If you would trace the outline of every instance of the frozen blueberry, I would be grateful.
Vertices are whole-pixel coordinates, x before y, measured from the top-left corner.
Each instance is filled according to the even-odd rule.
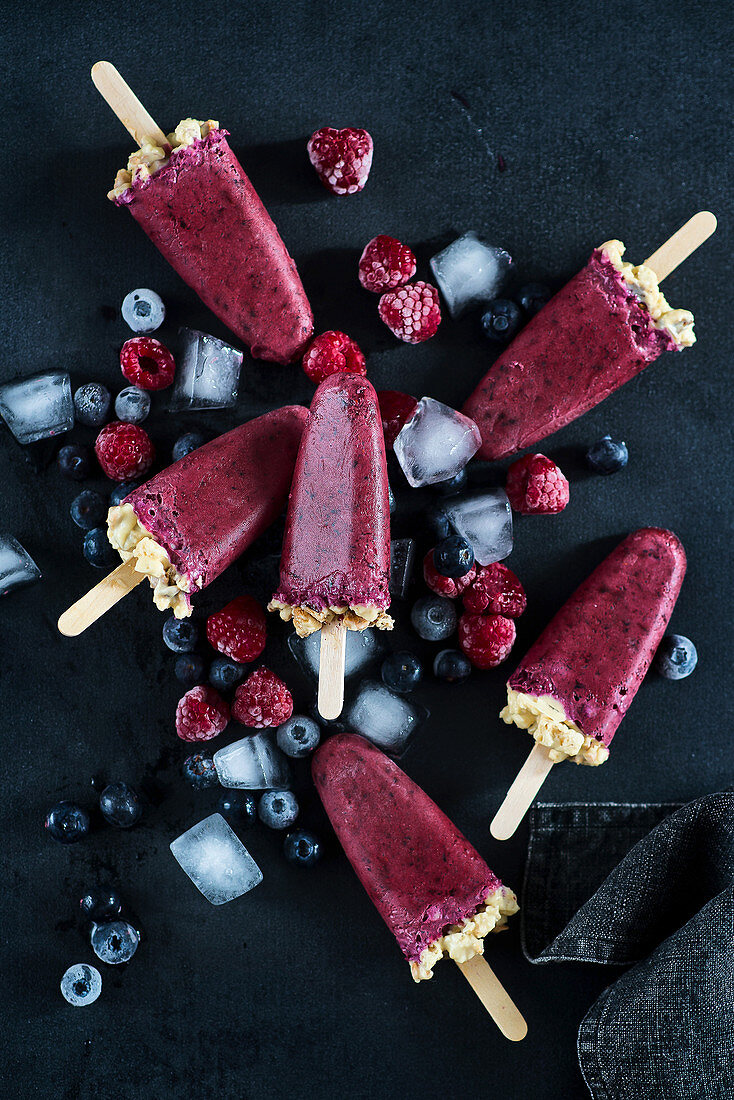
[[[407,651],[398,651],[387,656],[381,665],[381,674],[384,684],[391,690],[401,694],[409,692],[421,681],[423,673],[422,665],[415,655]]]
[[[79,904],[83,919],[96,924],[108,922],[118,917],[122,910],[122,900],[117,893],[109,889],[100,889],[85,893],[80,900]]]
[[[91,382],[83,385],[76,390],[74,397],[75,416],[77,421],[83,425],[91,427],[100,427],[105,424],[108,417],[111,403],[111,394],[105,386],[97,382]]]
[[[468,476],[466,466],[453,477],[443,482],[439,482],[433,486],[438,495],[446,497],[458,494],[463,491],[467,484],[468,480]]]
[[[84,490],[73,501],[70,508],[70,514],[75,524],[86,531],[100,526],[106,521],[107,507],[103,498],[100,494],[92,490]]]
[[[531,317],[538,313],[553,295],[551,289],[542,284],[534,283],[530,283],[520,289],[517,295],[517,300],[525,313]]]
[[[177,619],[173,615],[165,621],[163,628],[163,639],[166,646],[175,653],[188,653],[193,651],[197,643],[199,631],[195,623],[190,619]]]
[[[95,926],[91,936],[91,947],[99,959],[108,964],[115,965],[127,962],[132,958],[139,944],[139,934],[133,926],[124,920],[116,920],[104,923]]]
[[[119,505],[126,497],[139,487],[140,483],[135,481],[121,483],[114,488],[110,494],[109,502],[111,506]]]
[[[289,827],[295,820],[299,811],[298,801],[292,792],[285,790],[266,791],[261,797],[258,808],[258,814],[263,823],[272,829],[283,829]]]
[[[86,532],[83,543],[83,553],[86,560],[93,566],[100,569],[108,569],[120,563],[119,557],[109,542],[106,529],[102,527],[96,527]]]
[[[225,690],[234,687],[243,679],[246,670],[245,666],[226,657],[216,657],[212,662],[209,674],[209,680],[211,684],[220,690]]]
[[[100,795],[99,804],[102,815],[109,824],[119,828],[129,828],[135,825],[142,815],[143,810],[141,801],[136,791],[125,782],[115,782],[107,786]]]
[[[191,686],[199,684],[203,682],[205,678],[205,664],[203,659],[197,654],[192,653],[190,654],[182,654],[176,660],[174,668],[176,678],[184,685]]]
[[[482,314],[480,320],[481,329],[486,338],[494,342],[504,343],[509,341],[519,329],[522,322],[522,313],[519,307],[515,302],[505,299],[498,298],[489,303],[488,307]]]
[[[90,829],[90,818],[86,810],[79,806],[68,801],[61,801],[52,807],[47,814],[45,820],[45,827],[50,836],[61,843],[66,844],[75,843],[87,835]]]
[[[278,728],[276,736],[277,744],[284,753],[293,758],[305,757],[315,750],[320,741],[321,733],[318,723],[308,716],[300,715],[293,715]]]
[[[439,542],[433,553],[433,558],[436,571],[443,576],[451,578],[457,578],[465,576],[471,569],[474,564],[474,552],[467,540],[459,536],[453,535]]]
[[[91,451],[89,447],[79,444],[65,444],[58,452],[57,461],[60,472],[65,476],[73,480],[81,481],[89,476],[91,468]]]
[[[176,440],[172,450],[172,457],[174,461],[177,461],[201,446],[205,443],[205,439],[201,432],[192,431],[183,435]]]
[[[434,659],[433,668],[434,677],[448,683],[460,683],[467,679],[471,672],[471,662],[464,654],[456,650],[447,649],[439,652]]]
[[[424,520],[426,532],[433,540],[438,541],[447,538],[451,533],[451,526],[447,517],[442,507],[437,505],[428,508],[424,515]]]
[[[218,778],[212,756],[207,753],[199,752],[186,758],[182,766],[182,770],[184,777],[190,785],[196,789],[203,789],[218,785]]]
[[[454,604],[450,599],[437,596],[430,596],[419,599],[414,605],[411,612],[411,621],[418,635],[426,641],[441,641],[451,636],[456,629],[457,616]]]
[[[594,472],[605,475],[614,473],[624,468],[628,461],[628,450],[625,442],[612,440],[611,435],[606,435],[589,448],[586,454],[586,460],[588,465]]]
[[[284,843],[284,854],[288,860],[298,866],[307,867],[313,866],[321,858],[321,845],[319,839],[312,833],[303,829],[299,829],[287,834]]]
[[[140,288],[129,292],[124,299],[121,307],[122,317],[132,330],[139,334],[151,333],[159,328],[165,319],[165,306],[159,295],[150,289]]]
[[[655,658],[655,667],[659,674],[670,680],[679,680],[685,678],[691,674],[697,665],[697,651],[693,642],[685,636],[674,634],[669,634],[664,637],[657,651]]]
[[[257,804],[255,799],[252,795],[231,791],[220,796],[217,805],[217,811],[234,823],[249,825],[255,822],[257,815]]]
[[[151,407],[151,399],[149,393],[135,386],[129,386],[120,391],[115,400],[115,414],[119,420],[134,424],[142,423],[148,415]]]
[[[101,995],[102,981],[99,971],[94,967],[84,964],[75,964],[67,969],[61,980],[60,986],[61,992],[67,1002],[76,1007],[92,1004]]]

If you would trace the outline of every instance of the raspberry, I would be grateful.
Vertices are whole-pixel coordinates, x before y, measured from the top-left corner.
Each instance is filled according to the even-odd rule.
[[[506,566],[498,562],[485,566],[478,566],[476,573],[476,578],[463,594],[463,601],[466,611],[477,613],[487,612],[512,618],[519,617],[526,609],[527,600],[522,584],[514,573]]]
[[[508,657],[517,635],[514,620],[495,614],[483,615],[466,612],[459,619],[459,642],[462,650],[474,666],[481,669],[493,668],[501,663]]]
[[[213,688],[207,685],[199,685],[188,691],[179,701],[176,712],[176,730],[178,737],[185,741],[193,742],[210,740],[224,730],[230,720],[230,710],[227,704]]]
[[[232,714],[237,721],[248,727],[261,728],[282,725],[293,713],[293,700],[290,692],[284,683],[271,670],[261,666],[251,674],[246,681],[236,689],[232,710]]]
[[[144,336],[138,336],[125,341],[120,353],[120,361],[123,375],[131,383],[144,390],[161,390],[172,384],[175,372],[175,361],[170,351],[156,339]]]
[[[303,357],[303,369],[310,379],[318,385],[326,378],[334,373],[345,372],[366,375],[365,357],[354,340],[344,333],[337,331],[328,331],[315,338]]]
[[[365,185],[371,168],[373,153],[373,141],[367,130],[351,128],[339,130],[329,127],[323,127],[312,134],[307,145],[309,159],[316,170],[323,185],[334,194],[343,195],[361,191]]]
[[[434,335],[441,321],[441,317],[438,291],[432,285],[422,281],[418,281],[394,291],[389,291],[380,298],[378,309],[380,317],[398,339],[411,344],[416,344],[426,340]]]
[[[509,467],[507,476],[506,491],[513,509],[522,514],[553,514],[561,512],[569,502],[569,483],[558,466],[542,454],[525,455]]]
[[[377,395],[381,416],[386,448],[391,450],[397,436],[406,422],[410,419],[417,405],[415,398],[402,392],[389,390],[385,391],[379,391]]]
[[[206,627],[207,637],[212,647],[222,654],[240,663],[250,663],[261,655],[266,643],[266,616],[260,604],[253,597],[245,595],[232,600],[219,612],[208,617]]]
[[[366,246],[359,261],[358,274],[361,285],[367,290],[378,293],[404,285],[414,276],[416,269],[416,259],[411,249],[393,237],[380,235],[371,240]]]
[[[432,591],[441,596],[455,599],[465,591],[473,582],[477,572],[477,568],[475,564],[464,576],[457,578],[446,577],[438,573],[435,568],[432,549],[425,556],[423,564],[423,573],[425,582]]]
[[[95,453],[104,472],[109,478],[120,482],[145,474],[152,464],[155,454],[153,445],[146,431],[137,425],[119,421],[113,421],[101,430],[95,443]]]

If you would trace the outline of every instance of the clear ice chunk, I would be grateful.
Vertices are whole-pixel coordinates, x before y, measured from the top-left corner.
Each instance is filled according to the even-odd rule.
[[[377,631],[373,628],[368,628],[362,631],[347,631],[345,651],[345,681],[384,656],[384,648],[376,637]],[[295,632],[288,637],[288,646],[302,669],[313,682],[317,682],[319,677],[320,659],[321,631],[317,631],[307,637],[301,639]]]
[[[392,755],[400,755],[405,749],[411,737],[428,715],[427,710],[412,700],[394,693],[378,681],[366,681],[361,686],[346,715],[346,723],[349,729],[361,735]]]
[[[285,787],[289,785],[291,777],[288,760],[275,743],[274,732],[259,731],[217,751],[213,758],[220,784],[227,788],[240,788],[256,790]]]
[[[181,328],[180,333],[184,349],[178,357],[175,383],[169,406],[170,411],[228,408],[236,405],[240,370],[243,359],[243,353],[214,337],[196,330]]]
[[[459,318],[465,311],[487,303],[497,297],[512,263],[511,257],[504,249],[491,245],[478,237],[475,232],[467,232],[430,259],[430,265],[434,276],[443,295],[452,318]]]
[[[394,453],[410,485],[415,488],[434,484],[454,478],[466,465],[481,445],[481,434],[473,420],[444,404],[429,397],[423,397],[417,404],[414,414],[403,426],[394,443]]]
[[[14,589],[33,582],[41,578],[41,571],[30,556],[16,539],[9,535],[0,533],[0,596],[5,595]]]
[[[391,540],[391,557],[389,589],[392,597],[404,599],[413,574],[416,551],[416,541],[412,538],[404,538]]]
[[[61,371],[52,371],[6,383],[0,387],[0,414],[20,444],[28,444],[69,431],[74,425],[74,408],[69,374]]]
[[[497,488],[474,495],[447,501],[442,510],[455,532],[467,540],[472,547],[477,562],[483,566],[505,559],[511,552],[513,545],[513,526],[511,506],[504,490]]]
[[[170,845],[170,850],[182,868],[205,897],[214,905],[221,905],[250,891],[263,880],[262,872],[245,847],[221,814],[215,812],[175,839]]]

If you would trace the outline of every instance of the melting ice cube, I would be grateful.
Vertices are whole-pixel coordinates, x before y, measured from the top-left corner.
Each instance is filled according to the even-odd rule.
[[[171,411],[229,408],[236,404],[238,383],[243,353],[216,338],[199,331],[182,328],[180,334],[183,344],[183,351],[178,358],[175,384],[169,406]]]
[[[478,563],[484,566],[502,560],[510,554],[513,544],[512,510],[506,493],[501,489],[493,489],[482,493],[449,501],[443,505],[443,511],[456,533],[466,539],[471,545]]]
[[[345,681],[383,656],[384,648],[380,643],[373,628],[368,628],[362,631],[347,631],[345,653]],[[321,632],[317,631],[307,637],[301,639],[295,632],[288,638],[288,646],[304,672],[315,682],[319,679]]]
[[[214,813],[197,824],[170,843],[170,850],[185,872],[205,897],[214,905],[221,905],[248,892],[262,881],[263,875],[254,860],[221,814]]]
[[[489,244],[477,237],[476,233],[470,232],[460,237],[430,260],[430,267],[445,299],[451,318],[457,318],[470,309],[489,302],[497,297],[512,262],[510,255],[503,249]]]
[[[393,539],[391,543],[390,592],[393,597],[404,599],[412,577],[416,551],[416,541],[412,537],[402,539]]]
[[[69,374],[61,371],[52,371],[10,382],[0,386],[0,414],[20,444],[27,444],[68,431],[74,426],[74,408]]]
[[[30,556],[16,539],[8,535],[0,534],[0,596],[5,595],[15,588],[31,583],[41,577],[41,572]]]
[[[393,692],[377,681],[366,681],[361,687],[346,716],[346,723],[351,730],[360,734],[388,753],[398,755],[404,751],[411,736],[428,715],[427,710],[414,702]]]
[[[481,445],[481,434],[473,420],[444,404],[429,397],[423,397],[417,404],[414,414],[404,425],[394,442],[394,453],[410,485],[416,487],[434,484],[451,479],[462,470]]]
[[[217,751],[214,755],[214,762],[221,785],[228,788],[241,788],[259,790],[289,786],[290,779],[290,769],[287,759],[274,742],[274,733],[259,731]]]

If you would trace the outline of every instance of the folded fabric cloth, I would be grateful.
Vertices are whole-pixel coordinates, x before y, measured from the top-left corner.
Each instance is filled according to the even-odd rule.
[[[581,1071],[595,1100],[694,1100],[734,1098],[734,790],[727,790],[684,805],[576,804],[537,804],[531,811],[530,842],[523,895],[521,936],[524,952],[531,962],[581,961],[628,966],[636,964],[604,992],[581,1023],[577,1044]]]

